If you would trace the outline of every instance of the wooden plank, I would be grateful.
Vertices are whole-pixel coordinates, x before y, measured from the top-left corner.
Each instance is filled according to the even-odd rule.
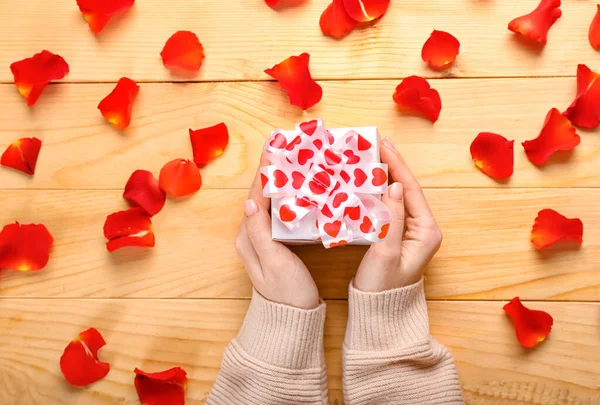
[[[598,64],[597,55],[586,40],[589,25],[596,10],[595,3],[575,0],[563,0],[563,16],[550,31],[548,45],[542,50],[534,49],[518,40],[507,28],[507,24],[515,17],[528,13],[538,5],[538,0],[475,1],[471,0],[416,0],[393,2],[386,16],[375,24],[356,31],[340,42],[323,36],[319,27],[319,16],[331,1],[314,0],[297,7],[278,12],[269,9],[262,0],[249,1],[233,0],[173,0],[166,4],[160,0],[139,1],[127,14],[112,24],[97,38],[91,34],[74,1],[50,2],[43,0],[30,0],[25,8],[20,0],[3,0],[0,4],[0,14],[4,17],[0,32],[0,38],[10,38],[0,50],[0,65],[7,67],[12,63],[45,49],[61,54],[71,66],[68,81],[115,81],[124,75],[140,81],[177,80],[163,66],[159,54],[167,38],[177,30],[191,30],[197,33],[206,50],[206,59],[197,80],[223,81],[228,80],[265,80],[269,77],[263,71],[291,55],[306,52],[311,53],[311,71],[319,79],[360,78],[398,78],[413,74],[432,76],[487,77],[575,75],[577,63]],[[426,68],[421,59],[421,47],[434,28],[451,32],[461,41],[461,54],[455,66],[447,72],[436,73]],[[13,82],[9,69],[1,69],[0,82]]]
[[[575,96],[575,79],[563,79],[502,79],[436,80],[431,83],[441,92],[444,106],[441,118],[435,125],[421,118],[402,116],[395,108],[391,97],[397,81],[324,82],[325,98],[312,112],[303,114],[289,103],[282,91],[274,83],[143,84],[135,106],[132,126],[122,135],[105,122],[96,107],[99,100],[111,91],[113,85],[51,85],[34,109],[27,108],[12,85],[0,85],[0,151],[19,137],[36,136],[44,141],[35,177],[31,178],[10,170],[0,170],[0,188],[34,188],[71,189],[122,188],[133,171],[142,167],[157,173],[166,162],[176,157],[192,157],[188,129],[205,127],[223,121],[229,126],[231,141],[225,155],[203,170],[204,188],[247,188],[254,175],[264,141],[274,128],[293,128],[296,122],[322,116],[329,127],[378,125],[383,136],[390,136],[406,158],[412,169],[425,187],[600,187],[600,138],[596,132],[581,132],[582,144],[571,154],[560,155],[541,170],[527,160],[519,142],[538,136],[548,110],[553,107],[566,108]],[[496,132],[515,140],[515,174],[507,184],[500,184],[480,173],[471,160],[468,146],[480,131]],[[464,94],[478,94],[477,99],[466,98]]]
[[[119,191],[63,191],[32,190],[0,192],[0,226],[17,220],[23,223],[44,223],[56,238],[52,259],[47,269],[35,273],[3,272],[0,281],[0,295],[7,297],[85,297],[242,298],[250,296],[250,285],[242,264],[235,253],[234,240],[246,193],[241,190],[203,190],[189,199],[169,203],[153,220],[157,241],[156,249],[119,251],[111,255],[105,250],[102,228],[106,215],[125,207]],[[600,246],[600,189],[475,190],[465,189],[429,189],[426,193],[445,236],[442,248],[427,271],[427,293],[429,298],[478,299],[510,299],[517,295],[525,299],[580,300],[597,301],[600,296],[600,257],[597,253]],[[312,270],[323,298],[343,298],[347,296],[347,286],[365,252],[366,247],[351,247],[326,250],[315,245],[293,248]],[[549,206],[570,217],[580,217],[585,225],[584,245],[579,249],[571,245],[538,253],[529,242],[530,230],[538,211]]]
[[[133,384],[133,368],[139,367],[145,370],[156,371],[176,366],[184,367],[188,373],[189,382],[186,395],[186,404],[194,405],[203,403],[219,370],[223,350],[238,331],[247,307],[247,301],[215,300],[136,300],[2,299],[0,303],[0,378],[3,388],[0,392],[0,403],[8,405],[44,405],[136,403],[137,398]],[[600,312],[600,304],[568,303],[531,303],[532,307],[549,311],[555,319],[555,326],[548,340],[534,350],[525,350],[518,345],[510,321],[503,315],[502,302],[429,302],[432,334],[451,349],[455,358],[468,404],[555,404],[600,405],[600,395],[597,389],[600,376],[600,347],[597,337],[597,319]],[[67,343],[81,331],[92,326],[98,328],[108,343],[100,352],[100,359],[110,362],[111,370],[105,379],[85,389],[71,389],[63,380],[58,364],[60,356]],[[325,334],[326,359],[329,373],[330,404],[343,404],[341,378],[341,348],[346,324],[347,306],[345,301],[329,302]]]

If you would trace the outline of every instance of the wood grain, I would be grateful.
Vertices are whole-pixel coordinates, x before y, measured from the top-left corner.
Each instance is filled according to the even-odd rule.
[[[218,372],[223,351],[228,343],[235,335],[243,319],[248,302],[236,300],[185,300],[12,299],[0,301],[0,387],[0,403],[36,405],[85,405],[138,404],[133,382],[133,368],[138,367],[148,371],[157,371],[180,365],[188,372],[189,382],[186,395],[186,404],[194,405],[203,403]],[[555,318],[555,326],[548,340],[534,350],[525,350],[518,345],[510,321],[503,315],[502,302],[429,302],[432,334],[453,351],[468,405],[541,404],[600,405],[598,382],[600,375],[600,349],[597,320],[600,315],[600,304],[570,303],[529,303],[531,307],[548,311]],[[105,379],[85,389],[70,388],[63,379],[57,362],[66,344],[81,331],[93,326],[99,329],[108,343],[100,352],[100,359],[111,363],[111,371]],[[347,316],[346,301],[329,301],[325,335],[326,358],[329,374],[330,404],[342,405],[341,366],[341,348]]]
[[[50,86],[34,108],[27,107],[13,85],[0,85],[0,151],[18,138],[36,136],[44,141],[35,176],[30,178],[12,170],[0,169],[0,188],[103,189],[122,189],[132,171],[142,168],[158,173],[166,162],[179,157],[192,158],[188,129],[210,126],[222,121],[228,125],[231,137],[230,145],[222,157],[202,170],[205,188],[247,188],[255,172],[264,141],[274,128],[293,128],[296,123],[321,116],[329,127],[377,125],[382,135],[391,137],[424,187],[598,187],[600,183],[600,138],[597,131],[581,132],[582,142],[572,153],[560,153],[541,169],[528,162],[520,142],[537,137],[548,111],[553,107],[566,108],[575,96],[575,79],[503,79],[433,80],[432,85],[440,91],[444,105],[441,119],[434,125],[422,118],[403,116],[395,109],[391,96],[398,82],[392,81],[323,82],[325,97],[310,113],[303,114],[290,104],[283,92],[272,83],[142,84],[131,127],[122,135],[104,121],[96,107],[98,102],[112,90],[113,84]],[[472,162],[468,146],[481,131],[495,132],[515,141],[515,173],[507,184],[500,184],[480,172]]]
[[[23,223],[44,223],[56,238],[49,266],[41,272],[27,273],[3,271],[0,282],[0,295],[6,297],[52,297],[235,298],[249,298],[251,287],[243,266],[235,252],[234,241],[246,193],[241,190],[203,190],[189,199],[169,202],[163,211],[152,220],[157,240],[155,249],[119,251],[111,255],[105,250],[102,229],[106,215],[126,207],[119,191],[65,191],[32,190],[0,192],[0,225],[18,220]],[[517,295],[525,299],[580,300],[597,301],[600,294],[600,257],[597,253],[600,246],[600,189],[559,189],[511,190],[429,189],[426,195],[445,235],[443,246],[427,271],[427,293],[429,298],[478,299],[510,299]],[[293,248],[312,270],[324,298],[343,298],[347,296],[347,286],[365,252],[366,247],[350,247],[325,250],[317,245]],[[580,217],[585,225],[584,243],[581,247],[568,245],[538,253],[529,242],[530,230],[538,211],[549,206],[570,217]]]
[[[263,71],[290,56],[306,52],[311,53],[311,70],[318,79],[398,78],[413,74],[432,76],[440,75],[426,68],[421,59],[421,48],[433,29],[449,31],[461,41],[461,53],[454,67],[441,75],[462,77],[574,76],[578,62],[597,66],[598,57],[587,41],[588,28],[596,9],[594,1],[563,0],[563,16],[550,31],[548,45],[542,50],[520,41],[506,26],[513,18],[530,12],[538,5],[539,0],[513,0],[497,1],[475,0],[411,0],[394,2],[383,19],[354,32],[344,40],[338,41],[323,36],[319,27],[319,17],[330,1],[326,0],[305,1],[301,6],[275,12],[268,7],[263,0],[205,0],[201,1],[171,0],[167,4],[160,0],[142,0],[97,37],[90,32],[74,1],[49,2],[45,0],[30,0],[25,7],[21,0],[3,0],[0,5],[3,23],[0,27],[0,38],[10,38],[0,49],[0,66],[5,66],[45,49],[61,54],[71,66],[68,81],[115,81],[124,75],[139,81],[165,81],[176,80],[162,64],[159,54],[169,36],[178,30],[192,30],[198,35],[205,48],[206,58],[200,73],[194,80],[224,81],[229,80],[265,80],[269,78]],[[13,82],[9,69],[1,69],[0,82]]]

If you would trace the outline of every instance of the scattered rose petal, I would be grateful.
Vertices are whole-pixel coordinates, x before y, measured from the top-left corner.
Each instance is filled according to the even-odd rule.
[[[127,210],[118,212],[108,216],[104,225],[104,235],[107,240],[106,246],[108,251],[113,252],[118,249],[128,246],[147,247],[154,247],[155,243],[155,238],[152,229],[152,224],[150,216],[141,208],[137,207]]]
[[[435,70],[442,70],[450,66],[455,61],[460,49],[460,43],[454,36],[447,32],[434,30],[431,35],[425,43],[422,49],[422,60],[427,63],[429,67]]]
[[[201,188],[202,180],[199,170],[195,163],[184,159],[176,159],[167,163],[161,170],[159,177],[159,182],[160,186],[169,196],[178,198],[186,196],[196,192]]]
[[[98,34],[103,30],[105,26],[113,16],[124,11],[132,6],[133,6],[135,0],[76,0],[80,10],[88,24],[91,30],[94,34]]]
[[[600,125],[600,74],[590,70],[586,65],[580,64],[577,71],[577,84],[578,90],[576,98],[572,104],[564,113],[574,125],[585,128],[594,129]]]
[[[431,88],[428,82],[424,78],[416,76],[411,76],[404,79],[397,87],[393,96],[394,101],[402,112],[414,115],[421,115],[428,119],[434,123],[438,120],[442,107],[440,95],[437,90]]]
[[[390,4],[390,0],[344,0],[344,6],[349,16],[357,22],[367,22],[379,18],[385,14]]]
[[[528,40],[535,41],[544,46],[547,42],[547,36],[548,32],[557,19],[561,17],[562,13],[559,8],[561,5],[561,0],[542,0],[537,8],[532,12],[526,15],[516,18],[509,23],[508,28],[509,30],[521,35]]]
[[[21,138],[10,145],[2,155],[0,159],[0,164],[23,172],[29,175],[33,175],[34,173],[38,157],[42,144],[41,140],[37,138]]]
[[[44,49],[41,53],[36,54],[32,57],[13,63],[10,67],[14,78],[14,82],[19,92],[25,99],[29,107],[34,105],[49,82],[62,79],[69,71],[69,66],[63,58]]]
[[[141,207],[148,215],[153,216],[159,213],[165,205],[166,199],[166,193],[160,187],[158,181],[150,171],[142,170],[136,170],[131,176],[126,184],[123,196],[131,205]]]
[[[505,179],[509,177],[513,174],[514,160],[514,140],[510,141],[500,135],[492,133],[482,132],[474,140],[471,145],[470,150],[472,158],[478,168],[490,177],[497,179]]]
[[[596,6],[598,7],[597,12],[594,17],[590,26],[589,33],[589,41],[592,47],[596,50],[600,50],[600,3]]]
[[[66,347],[60,360],[60,368],[67,382],[74,386],[81,387],[89,385],[105,377],[108,373],[110,369],[110,364],[98,361],[98,350],[106,344],[101,334],[95,328],[91,328],[82,332]]]
[[[197,36],[193,32],[187,31],[178,31],[168,39],[161,53],[164,66],[171,69],[174,73],[197,72],[200,68],[205,57],[204,53],[204,49]]]
[[[223,122],[214,126],[197,130],[189,130],[192,146],[194,158],[194,161],[198,167],[202,167],[223,154],[225,149],[228,144],[229,140],[228,128]]]
[[[187,374],[181,367],[176,367],[165,371],[156,373],[146,373],[136,368],[134,372],[136,374],[134,382],[141,405],[184,405],[185,399],[185,391],[187,383]]]
[[[515,297],[507,304],[503,308],[513,322],[515,328],[518,341],[524,347],[531,348],[544,341],[551,331],[553,323],[553,318],[547,313],[543,311],[527,309],[521,302],[519,297]]]
[[[534,139],[523,142],[523,146],[529,160],[536,165],[540,166],[546,163],[552,154],[557,151],[566,151],[574,149],[580,142],[580,138],[570,121],[556,109],[554,107],[547,115],[543,128],[538,137]]]
[[[579,243],[583,243],[583,223],[579,218],[570,219],[551,209],[544,209],[537,214],[531,233],[531,241],[536,249],[540,250],[562,241],[574,241]]]
[[[320,20],[320,27],[323,34],[338,39],[342,38],[349,34],[356,27],[357,22],[349,16],[345,9],[343,0],[334,0],[325,10],[322,14]]]
[[[113,91],[99,103],[98,108],[101,112],[104,118],[120,130],[124,130],[130,125],[133,105],[134,100],[139,90],[139,86],[131,79],[123,77],[118,82]]]
[[[48,263],[50,249],[54,241],[53,238],[44,225],[40,224],[32,224],[22,225],[17,222],[11,224],[5,225],[0,234],[0,269],[7,269],[21,271],[34,271],[43,269]]]
[[[297,56],[292,56],[270,69],[265,70],[265,73],[276,79],[287,93],[291,104],[305,110],[317,104],[322,98],[322,87],[312,79],[309,69],[309,62],[310,56],[307,52]]]

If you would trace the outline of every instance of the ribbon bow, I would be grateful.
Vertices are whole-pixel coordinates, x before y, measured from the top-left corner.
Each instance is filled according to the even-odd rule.
[[[352,242],[377,242],[386,237],[392,215],[388,207],[374,196],[382,194],[387,188],[387,165],[378,161],[377,139],[370,141],[354,130],[350,130],[336,139],[320,119],[297,124],[293,137],[287,137],[279,130],[274,131],[264,147],[271,165],[261,168],[264,196],[272,198],[272,215],[291,230],[308,225],[300,224],[308,214],[316,211],[316,226],[312,236],[314,240],[321,240],[326,248],[337,246]]]

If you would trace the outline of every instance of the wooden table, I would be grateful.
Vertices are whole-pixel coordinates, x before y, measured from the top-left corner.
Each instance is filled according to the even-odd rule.
[[[182,365],[188,372],[187,404],[202,404],[218,372],[224,348],[240,328],[252,288],[233,245],[246,193],[264,141],[273,127],[289,128],[301,120],[322,116],[328,126],[375,125],[398,146],[420,180],[445,235],[443,247],[426,272],[432,333],[454,353],[468,404],[547,404],[600,405],[600,135],[580,130],[583,142],[570,157],[562,155],[540,170],[528,162],[519,142],[536,137],[550,108],[566,108],[575,96],[577,63],[600,70],[600,57],[587,43],[587,29],[597,6],[591,1],[563,0],[563,16],[551,30],[547,47],[540,52],[523,45],[505,27],[513,17],[532,11],[538,0],[394,0],[385,18],[338,41],[322,36],[317,20],[329,1],[317,0],[275,13],[260,0],[141,0],[97,38],[90,32],[73,0],[3,0],[0,4],[0,150],[17,138],[36,136],[44,142],[34,178],[6,169],[0,170],[0,222],[44,223],[56,238],[49,267],[37,273],[2,272],[0,283],[0,403],[4,405],[138,404],[132,380],[135,366],[151,372]],[[119,251],[111,255],[105,250],[102,228],[106,215],[127,207],[121,196],[126,180],[136,168],[158,172],[165,162],[177,157],[192,158],[187,129],[205,127],[224,121],[232,138],[224,156],[203,170],[204,187],[193,198],[170,202],[154,220],[156,249]],[[342,405],[341,345],[345,328],[347,286],[365,250],[359,246],[325,251],[317,246],[295,249],[311,269],[328,306],[325,341],[331,404]],[[71,389],[62,378],[57,361],[67,343],[88,326],[100,329],[108,343],[100,355],[113,366],[107,378],[85,389]],[[60,84],[49,86],[34,108],[28,108],[14,86],[8,65],[44,49],[63,55],[72,71]],[[284,92],[262,70],[303,51],[311,54],[311,72],[324,88],[324,100],[305,113],[290,105]],[[498,184],[478,171],[470,159],[469,144],[480,131],[496,132],[516,141],[515,174],[507,184]],[[585,222],[585,241],[580,249],[556,248],[537,253],[529,241],[530,230],[538,211],[548,207]],[[178,83],[162,65],[159,54],[167,38],[177,30],[194,30],[206,48],[206,60],[196,81]],[[403,76],[423,74],[441,94],[444,108],[437,124],[396,112],[391,95]],[[521,349],[501,306],[518,295],[531,307],[552,313],[556,324],[548,340],[534,350]],[[95,107],[123,75],[141,84],[131,127],[121,134],[106,123]],[[420,58],[421,47],[433,28],[449,31],[462,41],[460,58],[450,70],[439,74],[426,69]]]

